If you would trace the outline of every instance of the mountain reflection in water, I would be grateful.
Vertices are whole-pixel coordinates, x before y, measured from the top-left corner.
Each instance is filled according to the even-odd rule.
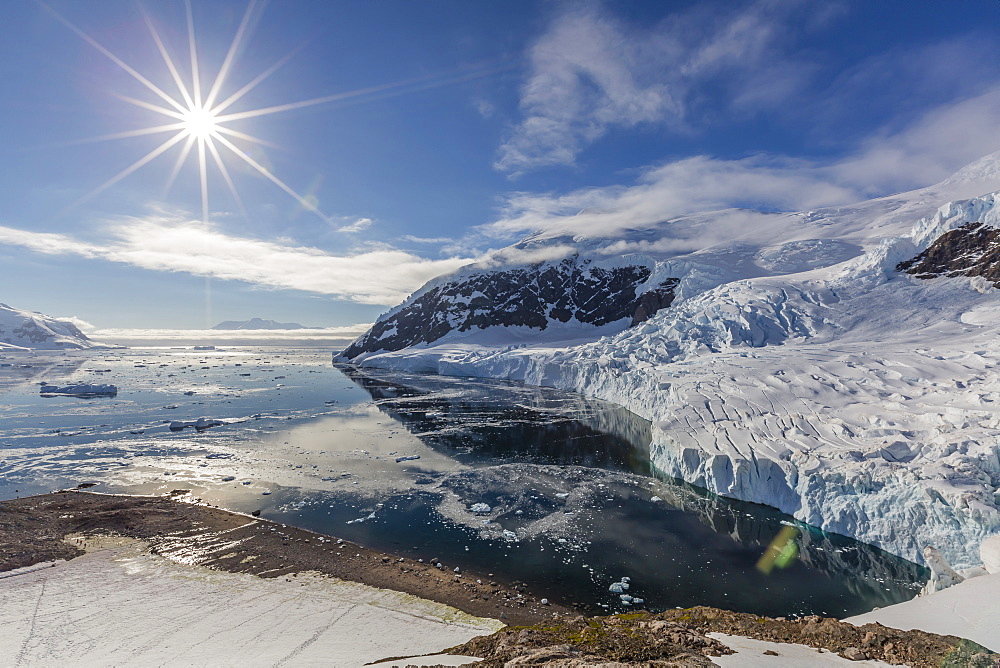
[[[809,527],[769,507],[717,497],[683,482],[659,475],[649,462],[650,423],[624,409],[567,392],[498,381],[403,374],[338,365],[338,369],[370,394],[378,409],[395,420],[433,450],[464,465],[453,472],[425,471],[421,493],[393,501],[393,512],[382,519],[391,531],[364,530],[365,543],[404,553],[423,554],[428,548],[447,563],[493,572],[506,580],[517,580],[594,611],[628,609],[619,596],[608,592],[609,584],[626,575],[632,578],[630,594],[645,599],[644,608],[655,609],[702,604],[774,615],[805,614],[849,615],[911,598],[928,575],[923,568],[868,545]],[[754,565],[784,525],[796,525],[798,559],[764,576]],[[481,516],[468,512],[473,501],[490,505],[490,512]],[[433,541],[421,535],[433,526]]]

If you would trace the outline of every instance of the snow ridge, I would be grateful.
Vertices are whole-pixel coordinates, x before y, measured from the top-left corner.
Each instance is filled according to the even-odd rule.
[[[71,322],[50,317],[39,313],[20,310],[0,303],[0,351],[28,350],[33,349],[50,350],[96,348],[106,348],[107,346],[92,341]]]

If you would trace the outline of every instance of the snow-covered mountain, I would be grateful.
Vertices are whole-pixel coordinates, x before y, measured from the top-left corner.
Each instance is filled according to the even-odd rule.
[[[109,347],[92,341],[71,322],[56,319],[39,313],[20,310],[0,303],[0,351],[9,350],[24,350],[35,349],[48,350],[98,348]]]
[[[305,329],[309,327],[296,323],[282,323],[272,320],[255,317],[248,320],[242,321],[223,321],[212,327],[213,330],[282,330]]]
[[[1000,366],[1000,194],[980,194],[1000,189],[1000,157],[992,154],[936,186],[853,205],[799,213],[767,213],[743,210],[708,212],[633,228],[608,226],[596,235],[574,231],[574,221],[534,236],[479,263],[434,280],[386,314],[341,357],[367,366],[513,379],[568,389],[619,403],[653,422],[652,461],[663,471],[727,496],[768,504],[822,528],[855,537],[919,562],[924,545],[936,545],[955,565],[975,564],[980,540],[1000,530]]]

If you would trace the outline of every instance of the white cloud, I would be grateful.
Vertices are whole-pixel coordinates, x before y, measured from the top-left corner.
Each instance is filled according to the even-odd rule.
[[[430,244],[442,244],[452,242],[454,241],[451,237],[422,237],[411,235],[403,235],[401,240],[413,243]]]
[[[346,233],[356,233],[365,230],[373,224],[373,220],[365,217],[356,220],[350,224],[340,228],[338,231]]]
[[[877,132],[850,155],[828,163],[781,156],[760,155],[737,160],[697,156],[649,167],[630,185],[580,189],[566,193],[514,193],[508,197],[498,221],[480,227],[454,248],[468,248],[514,239],[536,232],[597,237],[614,235],[617,231],[653,225],[685,214],[736,207],[769,211],[794,211],[843,204],[932,184],[950,176],[954,171],[1000,147],[1000,86],[979,96],[931,109],[902,130]],[[1000,188],[996,174],[968,186],[955,193],[955,197],[967,197]],[[695,244],[707,245],[710,240],[702,239]]]
[[[520,94],[524,117],[501,148],[495,166],[503,171],[516,172],[547,165],[572,165],[581,150],[613,128],[629,128],[645,123],[665,123],[679,131],[691,126],[692,109],[701,106],[691,91],[708,80],[718,85],[722,99],[714,102],[716,107],[758,108],[778,105],[802,85],[811,67],[801,59],[788,59],[782,50],[797,30],[793,17],[802,3],[793,1],[778,3],[761,0],[734,12],[727,4],[697,7],[685,13],[674,14],[653,27],[628,26],[592,4],[574,5],[560,15],[530,50],[531,73]]]
[[[394,305],[429,279],[454,270],[473,260],[459,257],[429,260],[405,251],[382,247],[345,255],[334,255],[316,248],[227,235],[211,225],[168,214],[158,213],[142,218],[123,218],[108,223],[104,230],[106,237],[101,243],[87,243],[63,234],[40,233],[0,226],[0,243],[20,246],[49,255],[74,255],[90,259],[102,259],[156,271],[182,272],[221,279],[243,281],[266,287],[300,290],[339,297],[370,304]]]
[[[97,328],[90,323],[82,319],[75,316],[70,316],[68,317],[57,317],[54,319],[65,322],[69,322],[85,333],[89,333]]]

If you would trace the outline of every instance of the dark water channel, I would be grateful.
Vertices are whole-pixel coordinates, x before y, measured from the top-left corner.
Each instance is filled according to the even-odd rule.
[[[648,457],[650,424],[621,408],[558,391],[483,380],[404,375],[344,367],[339,370],[370,394],[378,408],[431,448],[464,466],[448,473],[423,468],[419,460],[402,462],[415,477],[413,489],[360,503],[344,499],[277,498],[265,515],[415,558],[440,558],[446,565],[492,573],[502,580],[523,582],[539,594],[595,612],[635,610],[608,587],[624,576],[630,578],[629,595],[644,599],[641,608],[656,610],[701,604],[769,615],[820,614],[843,617],[910,599],[928,576],[923,568],[862,543],[813,529],[768,507],[725,499],[657,474]],[[779,534],[787,562],[762,573],[757,563]],[[474,503],[488,504],[491,512],[478,514],[469,511]]]

